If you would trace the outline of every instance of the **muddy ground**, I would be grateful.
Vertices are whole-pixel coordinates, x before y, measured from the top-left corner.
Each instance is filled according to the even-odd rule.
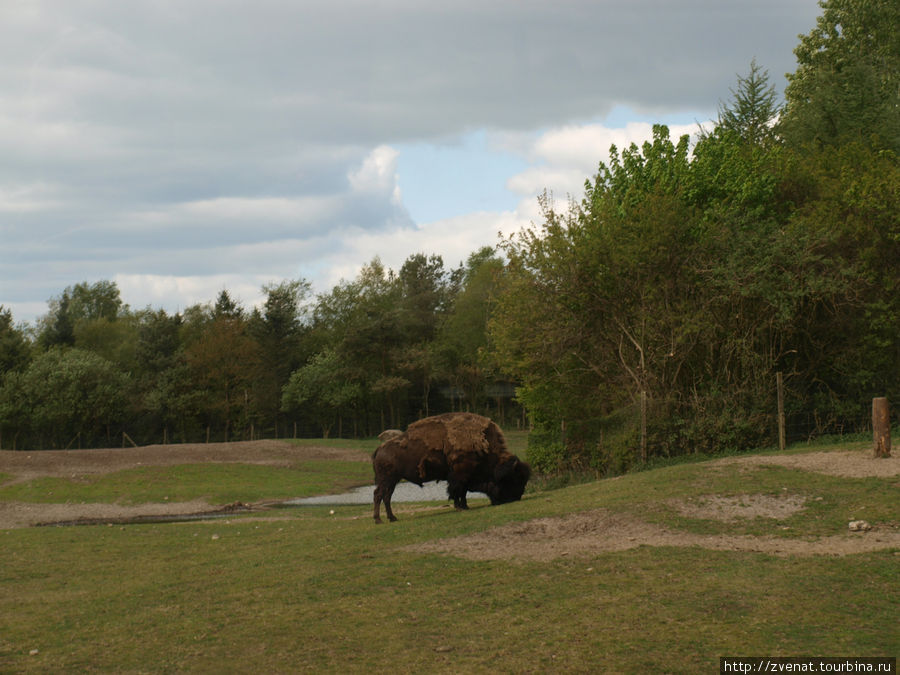
[[[625,515],[596,509],[557,518],[543,518],[503,526],[471,535],[434,541],[410,549],[414,551],[440,553],[474,559],[550,560],[558,557],[590,555],[645,546],[696,546],[717,550],[757,551],[779,555],[844,555],[889,548],[900,548],[900,527],[876,524],[869,532],[844,532],[813,540],[739,535],[701,535],[675,531]],[[23,452],[0,451],[0,474],[7,474],[6,484],[47,476],[76,478],[144,466],[232,462],[285,466],[312,458],[369,462],[367,454],[352,450],[296,445],[287,442],[267,440],[221,444],[189,444],[101,450]],[[0,530],[52,522],[91,519],[95,521],[205,513],[223,508],[199,500],[191,502],[126,506],[115,504],[33,504],[18,502],[0,502]],[[774,465],[844,477],[900,477],[900,456],[877,460],[864,451],[840,451],[787,455],[734,457],[708,463],[710,471],[746,469],[761,465]],[[771,518],[773,523],[807,507],[803,498],[748,494],[735,497],[709,496],[669,503],[679,512],[692,517],[731,522],[744,518]]]

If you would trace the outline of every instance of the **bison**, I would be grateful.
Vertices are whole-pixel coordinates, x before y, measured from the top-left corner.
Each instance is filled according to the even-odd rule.
[[[485,493],[494,505],[520,500],[530,476],[530,467],[507,450],[503,433],[495,423],[488,418],[470,413],[449,413],[423,419],[410,425],[406,431],[383,442],[372,455],[376,486],[374,494],[374,521],[380,523],[380,505],[383,501],[389,521],[397,521],[391,509],[391,498],[397,484],[404,479],[420,486],[429,481],[444,480],[448,481],[448,495],[457,509],[467,509],[466,495],[468,491]]]

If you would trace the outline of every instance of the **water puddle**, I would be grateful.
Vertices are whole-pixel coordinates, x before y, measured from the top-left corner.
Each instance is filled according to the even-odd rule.
[[[349,505],[364,504],[373,504],[375,485],[359,487],[347,493],[332,495],[327,495],[287,500],[280,503],[281,506]],[[448,501],[446,482],[442,481],[426,483],[423,487],[407,482],[401,482],[396,487],[391,500],[392,502],[413,502]],[[468,493],[471,498],[477,499],[485,496],[479,493]]]
[[[277,508],[292,508],[310,506],[322,506],[373,505],[375,485],[356,488],[346,493],[291,499],[254,505],[237,502],[213,511],[183,514],[142,515],[122,517],[102,518],[84,518],[73,520],[41,523],[37,526],[57,526],[147,524],[202,521],[234,517],[243,513],[257,512]],[[446,482],[439,481],[427,483],[422,487],[404,481],[396,486],[391,502],[447,502]],[[487,499],[485,495],[478,493],[468,493],[470,501]]]

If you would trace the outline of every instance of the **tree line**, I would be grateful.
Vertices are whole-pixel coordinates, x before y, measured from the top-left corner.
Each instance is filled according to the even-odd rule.
[[[111,282],[73,285],[51,301],[49,313],[31,330],[16,327],[9,312],[0,310],[0,442],[5,447],[52,447],[109,440],[127,423],[130,436],[148,441],[292,435],[295,422],[308,434],[369,435],[435,412],[466,409],[487,413],[509,426],[526,418],[534,428],[530,453],[540,470],[576,465],[612,472],[657,456],[773,444],[775,437],[775,374],[783,373],[789,426],[806,436],[858,428],[874,395],[900,400],[900,174],[897,157],[900,147],[900,6],[887,0],[829,0],[812,31],[799,39],[797,62],[780,103],[767,72],[754,61],[694,144],[658,125],[644,145],[615,149],[586,182],[584,199],[561,206],[544,194],[541,222],[476,253],[456,269],[446,270],[440,255],[415,254],[396,273],[374,258],[355,278],[314,297],[307,282],[298,279],[266,287],[264,304],[247,312],[223,291],[215,302],[170,315],[161,310],[130,311]]]
[[[123,431],[136,443],[198,441],[317,435],[370,436],[436,411],[474,408],[502,419],[515,414],[512,385],[481,362],[490,305],[500,260],[489,247],[473,253],[465,264],[448,271],[439,255],[412,254],[397,273],[374,258],[357,276],[314,298],[307,280],[290,280],[264,287],[265,302],[248,311],[223,290],[214,302],[192,306],[174,315],[155,308],[134,311],[124,304],[115,282],[78,283],[49,302],[50,311],[29,330],[14,325],[10,311],[0,309],[0,365],[4,374],[0,390],[0,440],[6,448],[95,446],[117,442]]]

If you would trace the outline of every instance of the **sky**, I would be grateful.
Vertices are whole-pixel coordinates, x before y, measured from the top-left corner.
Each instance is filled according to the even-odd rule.
[[[214,300],[224,288],[247,309],[264,299],[263,285],[304,278],[320,293],[354,277],[375,255],[395,271],[415,253],[440,254],[450,270],[476,250],[541,219],[536,197],[548,189],[559,203],[578,197],[614,142],[619,148],[650,138],[652,123],[667,123],[674,138],[712,120],[755,58],[780,93],[796,65],[793,50],[821,12],[815,0],[443,0],[0,0],[0,302],[18,322],[33,323],[48,311],[47,301],[79,282],[114,281],[131,309],[162,308],[170,312]]]

